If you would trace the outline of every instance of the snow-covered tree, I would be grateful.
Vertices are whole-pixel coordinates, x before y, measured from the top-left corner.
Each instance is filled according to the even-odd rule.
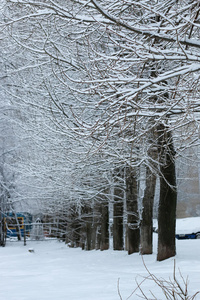
[[[21,75],[32,69],[40,70],[42,75],[42,93],[45,98],[41,97],[43,107],[50,107],[55,121],[60,130],[76,134],[87,145],[82,146],[89,154],[103,147],[105,153],[109,151],[109,156],[118,167],[128,166],[129,174],[135,174],[135,169],[140,165],[146,165],[149,176],[153,178],[156,172],[160,177],[159,236],[158,261],[175,255],[175,229],[176,191],[175,158],[178,154],[173,145],[181,144],[182,136],[176,134],[178,129],[191,125],[198,130],[199,96],[198,86],[200,65],[199,60],[199,1],[173,1],[152,1],[114,1],[100,0],[82,1],[70,0],[67,4],[62,1],[34,1],[12,0],[7,2],[8,9],[5,13],[5,20],[2,25],[18,47],[16,54],[24,52],[26,60],[15,68]],[[28,104],[33,94],[27,93],[25,98]],[[36,84],[37,92],[38,97],[38,84]]]

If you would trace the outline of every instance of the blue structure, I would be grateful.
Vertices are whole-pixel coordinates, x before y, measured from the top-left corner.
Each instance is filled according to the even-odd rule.
[[[197,233],[183,234],[177,234],[175,237],[180,240],[187,239],[196,239],[200,238],[200,232],[195,232]]]
[[[18,237],[19,235],[19,231],[20,229],[21,237],[24,237],[24,233],[27,236],[31,235],[30,234],[32,219],[32,218],[31,214],[27,213],[17,213],[15,214],[11,212],[4,214],[6,229],[6,236],[9,237]],[[17,221],[16,219],[17,217]]]

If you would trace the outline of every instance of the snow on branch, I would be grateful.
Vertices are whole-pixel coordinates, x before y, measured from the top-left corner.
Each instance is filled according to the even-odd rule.
[[[192,39],[188,38],[180,39],[177,37],[175,38],[169,34],[168,35],[164,34],[156,33],[155,30],[153,31],[142,29],[138,27],[133,26],[123,21],[122,21],[109,13],[95,0],[91,0],[91,1],[99,12],[106,18],[113,22],[115,24],[122,27],[127,29],[137,34],[142,35],[146,37],[150,37],[152,40],[155,39],[158,41],[164,41],[176,43],[178,42],[179,44],[192,47],[199,49],[200,47],[200,41],[196,39]]]

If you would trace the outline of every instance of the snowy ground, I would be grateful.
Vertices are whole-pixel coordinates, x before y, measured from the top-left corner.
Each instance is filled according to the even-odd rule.
[[[5,248],[0,248],[0,300],[109,300],[120,300],[118,292],[118,279],[121,299],[125,300],[129,297],[136,286],[136,280],[140,282],[148,275],[143,264],[141,256],[137,254],[129,255],[124,251],[92,251],[88,252],[77,249],[68,248],[65,244],[55,240],[49,240],[42,242],[32,241],[28,241],[25,247],[22,242],[14,242],[8,241]],[[175,259],[176,263],[177,275],[179,268],[184,278],[189,277],[189,290],[191,295],[200,289],[200,239],[195,240],[177,240],[177,255]],[[146,265],[151,272],[159,278],[163,278],[168,279],[173,277],[174,257],[162,262],[156,262],[157,234],[154,234],[154,254],[149,256],[144,256],[144,260]],[[200,230],[200,218],[190,218],[192,219],[178,220],[177,229],[187,233],[194,229]],[[152,290],[157,297],[156,299],[165,299],[160,291],[151,280],[145,280],[142,286],[145,292]],[[137,293],[128,298],[131,300],[142,299],[137,297]],[[31,248],[35,249],[33,254],[28,251]],[[200,299],[199,295],[194,299]],[[181,278],[178,275],[180,283]]]

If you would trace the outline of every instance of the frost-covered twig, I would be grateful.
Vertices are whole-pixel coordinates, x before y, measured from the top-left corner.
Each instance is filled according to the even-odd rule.
[[[200,293],[200,291],[199,291],[192,295],[189,295],[188,286],[188,278],[185,280],[179,269],[179,274],[182,282],[180,283],[177,278],[176,273],[176,266],[175,261],[174,259],[173,279],[168,279],[159,278],[150,271],[144,261],[143,256],[142,258],[143,264],[148,274],[140,283],[136,280],[136,287],[133,291],[126,299],[127,300],[131,299],[131,298],[136,296],[141,299],[152,300],[159,300],[161,296],[160,293],[165,297],[161,299],[174,300],[195,300],[196,296]],[[159,296],[157,297],[155,293],[154,293],[150,290],[148,290],[148,295],[145,288],[144,283],[150,280],[157,285],[156,286],[159,288]],[[119,279],[118,282],[118,295],[120,296],[120,300],[124,300],[123,299],[120,292],[119,283]],[[136,294],[139,290],[140,294]],[[149,293],[151,294],[149,297]]]

